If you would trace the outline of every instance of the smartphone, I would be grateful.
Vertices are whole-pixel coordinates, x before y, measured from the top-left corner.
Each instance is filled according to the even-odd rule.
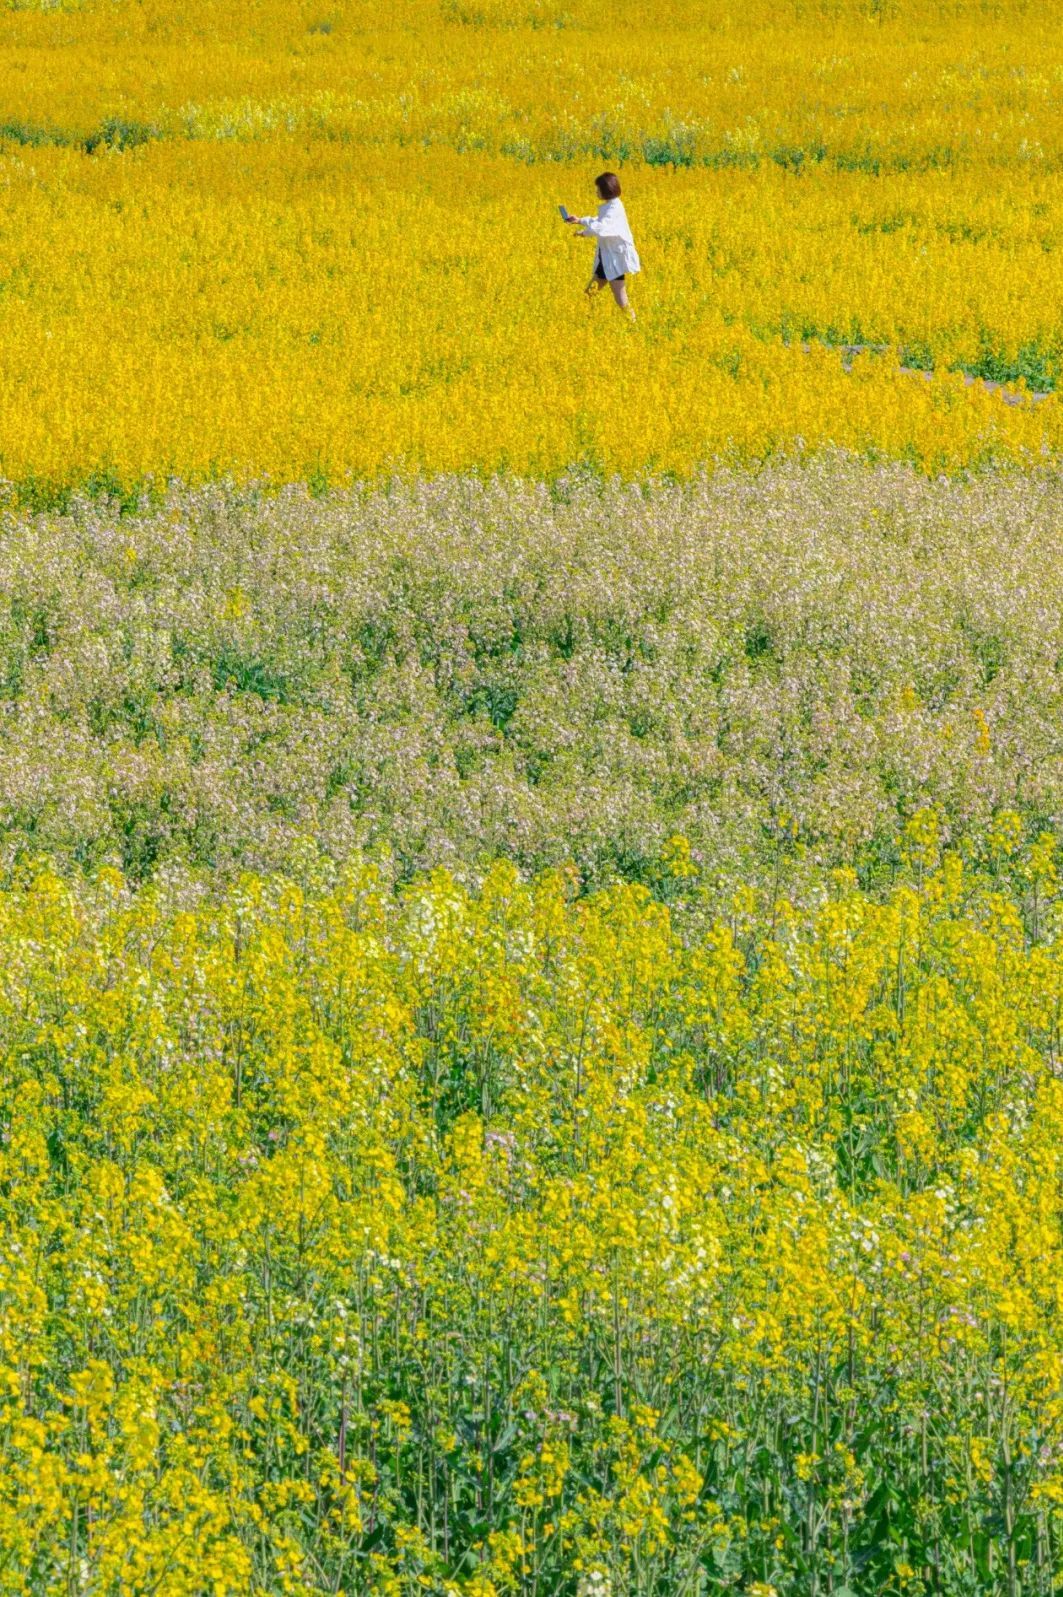
[[[563,220],[568,221],[570,214],[564,204],[560,204],[558,208],[561,216]]]

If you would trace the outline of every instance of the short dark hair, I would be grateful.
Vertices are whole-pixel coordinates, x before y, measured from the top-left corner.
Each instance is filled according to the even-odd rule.
[[[618,176],[612,172],[607,172],[602,174],[595,179],[595,186],[600,197],[603,201],[619,198],[621,193],[621,188]]]

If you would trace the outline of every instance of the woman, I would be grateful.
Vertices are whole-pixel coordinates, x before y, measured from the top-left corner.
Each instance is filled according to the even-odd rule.
[[[586,289],[587,294],[592,295],[608,282],[617,305],[634,322],[636,318],[627,295],[626,276],[640,271],[640,262],[622,200],[619,179],[615,173],[609,172],[600,175],[594,183],[601,202],[596,217],[567,216],[565,221],[578,227],[580,236],[593,236],[598,240],[593,273]]]

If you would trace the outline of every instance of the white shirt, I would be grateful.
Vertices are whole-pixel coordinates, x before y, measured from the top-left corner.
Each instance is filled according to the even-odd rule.
[[[600,261],[606,278],[610,280],[624,274],[637,273],[640,269],[640,262],[624,206],[619,197],[603,202],[600,206],[596,217],[579,217],[581,236],[595,236],[599,242],[595,262]]]

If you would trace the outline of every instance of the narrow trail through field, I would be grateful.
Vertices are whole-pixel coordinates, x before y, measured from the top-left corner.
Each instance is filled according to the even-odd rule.
[[[1033,405],[1052,396],[1053,390],[1017,389],[1010,383],[983,377],[964,371],[962,375],[966,386],[981,385],[987,392],[998,393],[1006,405],[1016,406],[1028,403]],[[799,347],[805,353],[810,353],[815,346],[840,351],[843,367],[848,371],[857,357],[862,354],[877,355],[886,355],[890,353],[890,346],[855,343],[849,344],[803,341]],[[936,372],[902,364],[899,369],[904,374],[932,381]]]

